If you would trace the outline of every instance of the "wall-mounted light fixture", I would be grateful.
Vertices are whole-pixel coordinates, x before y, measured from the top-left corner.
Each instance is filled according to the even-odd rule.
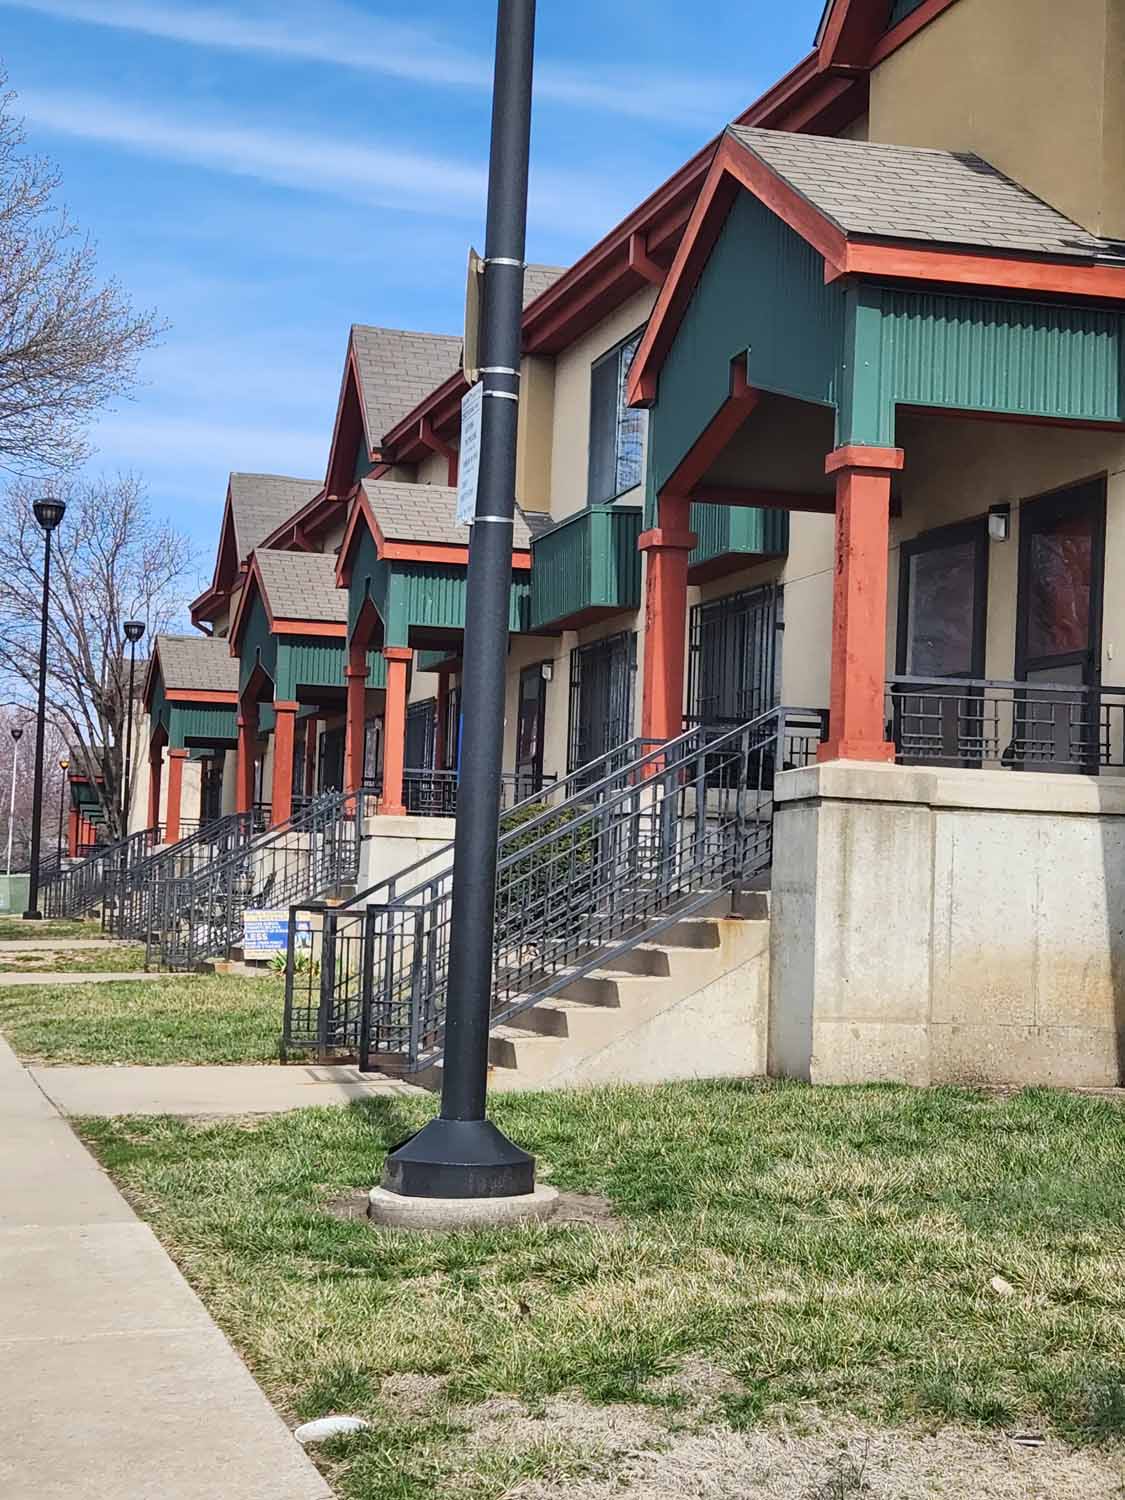
[[[553,664],[550,662],[543,662],[541,665],[541,671],[542,679],[547,682],[552,681],[553,675]]]
[[[988,514],[988,532],[990,540],[996,542],[1006,542],[1010,539],[1011,529],[1011,506],[1009,502],[990,506]]]

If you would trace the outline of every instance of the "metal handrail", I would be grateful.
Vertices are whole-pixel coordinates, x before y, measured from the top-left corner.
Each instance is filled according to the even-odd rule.
[[[198,868],[159,884],[156,904],[146,941],[146,963],[174,969],[194,968],[202,958],[227,957],[242,940],[244,911],[256,908],[282,908],[329,890],[353,885],[357,877],[363,820],[371,794],[364,792],[334,791],[322,794],[279,825]]]
[[[148,942],[156,912],[161,909],[161,887],[165,882],[184,876],[194,868],[232,852],[265,830],[267,818],[257,810],[248,813],[235,812],[208,821],[175,843],[161,845],[122,874],[106,906],[106,928],[116,935]]]
[[[102,903],[113,883],[159,841],[160,831],[159,825],[140,830],[113,844],[102,847],[83,861],[60,870],[42,888],[41,893],[44,915],[51,917],[78,917],[86,914]]]
[[[807,764],[826,731],[822,711],[778,708],[734,728],[701,726],[667,742],[647,742],[641,754],[607,772],[603,758],[569,776],[571,795],[556,805],[529,806],[500,836],[497,881],[494,1020],[501,1021],[570,983],[603,960],[607,949],[624,951],[734,884],[763,873],[772,854],[772,787],[775,768]],[[297,964],[296,920],[292,920],[286,990],[286,1041],[293,1045],[358,1049],[362,1068],[375,1052],[410,1072],[434,1062],[441,1053],[453,876],[447,849],[441,864],[411,883],[425,861],[378,888],[383,900],[310,914],[307,925],[321,929],[305,964]]]

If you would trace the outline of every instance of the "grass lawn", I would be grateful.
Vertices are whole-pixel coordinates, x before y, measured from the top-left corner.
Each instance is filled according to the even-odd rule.
[[[1125,1115],[1114,1101],[1038,1091],[1003,1097],[965,1091],[704,1084],[496,1098],[497,1123],[539,1155],[541,1177],[570,1192],[604,1195],[618,1221],[415,1238],[324,1210],[379,1179],[383,1150],[425,1119],[431,1100],[397,1097],[249,1121],[85,1120],[78,1129],[170,1250],[289,1421],[342,1412],[368,1417],[370,1432],[314,1450],[344,1500],[530,1497],[845,1500],[848,1496],[1103,1497],[1125,1493]]]
[[[126,981],[54,987],[48,984],[0,990],[0,1031],[24,1060],[59,1064],[92,1063],[170,1064],[175,1063],[248,1063],[277,1061],[282,1022],[283,982],[273,977],[253,978],[193,974],[151,981]]]
[[[100,924],[96,921],[61,919],[43,919],[39,921],[24,921],[20,916],[0,916],[0,941],[26,940],[30,942],[40,942],[47,939],[64,938],[99,938],[103,935]]]
[[[25,951],[0,951],[0,972],[73,973],[117,972],[128,973],[143,970],[145,951],[143,946],[106,943],[94,949],[57,950],[29,948]]]

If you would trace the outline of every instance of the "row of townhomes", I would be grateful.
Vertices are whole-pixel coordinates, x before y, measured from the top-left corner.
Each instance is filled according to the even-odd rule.
[[[508,665],[502,850],[494,1062],[532,1082],[766,1072],[827,1081],[882,1079],[1118,1084],[1125,1022],[1125,672],[1125,369],[1125,7],[1120,0],[1073,0],[1064,25],[1048,0],[830,0],[810,54],[570,268],[527,266]],[[153,853],[245,819],[259,842],[291,831],[310,849],[332,807],[360,829],[357,871],[324,903],[331,879],[259,880],[244,859],[243,904],[307,903],[311,979],[290,983],[289,1036],[346,1046],[362,1013],[362,1050],[418,1066],[440,1055],[441,981],[461,722],[460,674],[470,530],[456,522],[462,337],[356,324],[347,337],[338,407],[322,475],[231,474],[210,585],[191,607],[198,634],[156,640],[144,684],[143,756],[130,823]]]

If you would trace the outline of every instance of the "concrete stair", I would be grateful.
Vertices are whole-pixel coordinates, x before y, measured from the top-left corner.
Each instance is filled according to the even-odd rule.
[[[750,1075],[765,1071],[769,943],[768,892],[745,892],[719,896],[705,910],[672,924],[656,940],[639,944],[494,1028],[490,1040],[490,1087],[501,1090],[590,1085],[609,1082],[656,1082],[679,1078]],[[415,1080],[431,1088],[440,1085],[440,1063]]]

